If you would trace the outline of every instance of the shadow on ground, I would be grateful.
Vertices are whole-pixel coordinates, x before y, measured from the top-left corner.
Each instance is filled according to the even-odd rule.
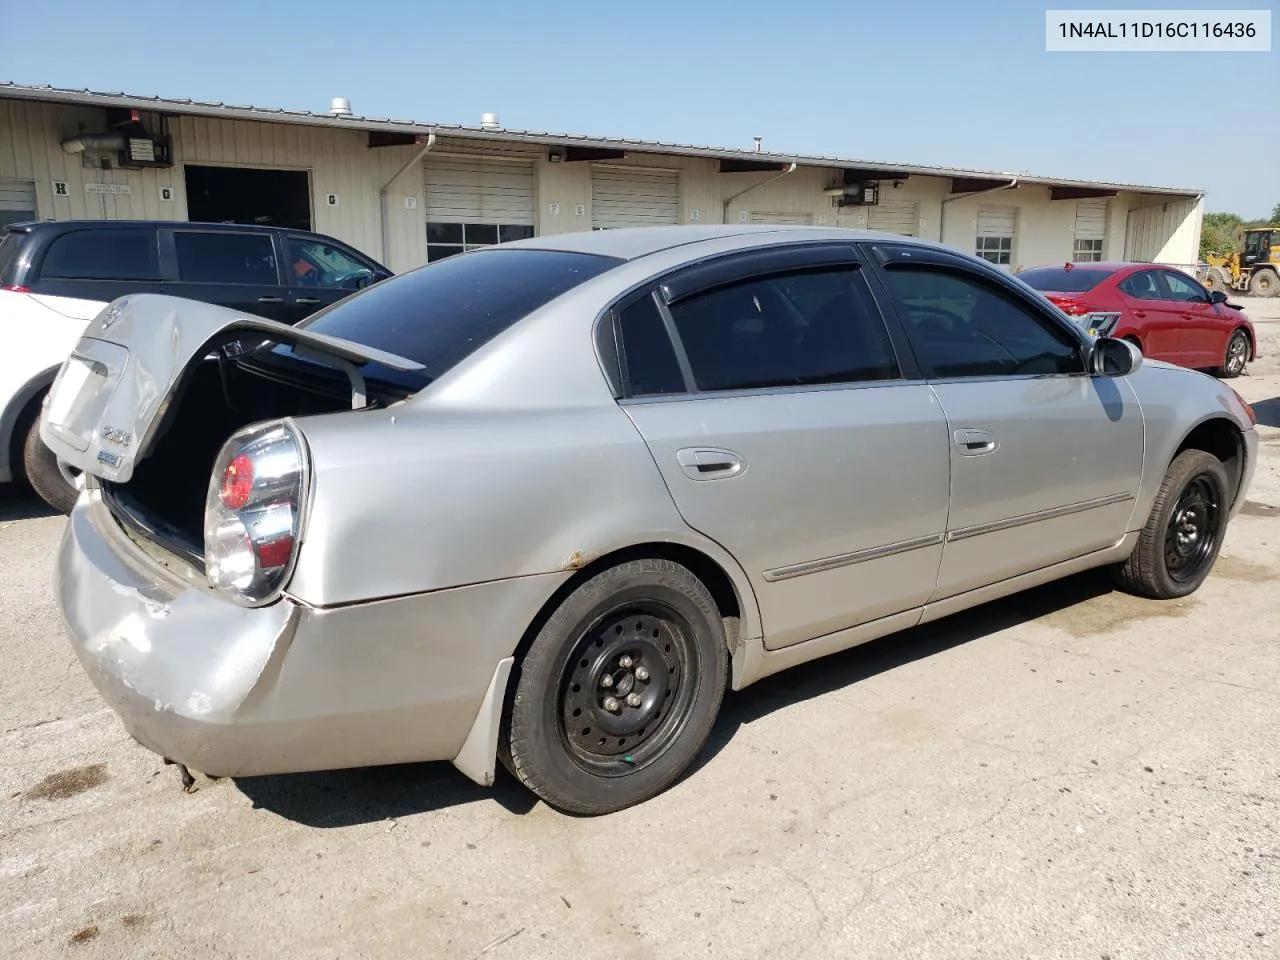
[[[686,775],[691,776],[708,763],[731,741],[739,727],[765,718],[776,709],[808,700],[1010,627],[1055,614],[1113,592],[1106,574],[1095,571],[1066,579],[964,612],[925,626],[894,635],[786,671],[727,696],[707,745]],[[235,784],[255,805],[302,824],[322,828],[342,827],[424,813],[482,800],[495,801],[514,814],[528,813],[537,801],[500,766],[497,784],[489,790],[475,785],[446,762],[240,779]]]
[[[44,503],[29,487],[12,484],[0,485],[0,522],[5,522],[57,516],[57,512]]]
[[[1252,405],[1259,424],[1272,427],[1280,427],[1280,396],[1258,402]]]

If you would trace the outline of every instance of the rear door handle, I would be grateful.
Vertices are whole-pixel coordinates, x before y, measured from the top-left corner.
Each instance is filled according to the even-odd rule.
[[[744,467],[741,457],[733,451],[718,448],[700,447],[698,448],[684,448],[677,451],[677,460],[685,474],[695,480],[711,480],[735,476],[741,473]]]
[[[978,456],[993,453],[998,449],[999,443],[995,435],[986,430],[970,428],[957,429],[953,435],[953,443],[963,456]]]
[[[313,305],[320,304],[321,300],[317,298],[303,297],[299,297],[295,299],[295,303],[302,305]]]
[[[257,302],[265,304],[278,304],[283,302],[282,297],[270,296],[262,296],[257,298]]]
[[[1147,312],[1143,310],[1134,310],[1133,315],[1140,318],[1144,318],[1147,316]]]

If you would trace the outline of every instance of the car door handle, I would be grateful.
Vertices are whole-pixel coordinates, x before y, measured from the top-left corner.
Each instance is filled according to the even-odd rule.
[[[704,480],[719,479],[738,475],[742,472],[744,465],[739,455],[733,451],[717,448],[684,448],[677,451],[677,460],[685,474],[695,480]]]
[[[1147,312],[1143,310],[1134,310],[1133,313],[1134,317],[1144,318],[1147,316]]]
[[[993,453],[998,449],[999,443],[994,434],[982,429],[965,428],[956,430],[953,435],[953,443],[963,456],[978,456]]]
[[[262,296],[257,298],[257,302],[265,304],[278,304],[283,302],[282,297],[270,296]]]
[[[1183,320],[1190,320],[1195,318],[1193,314],[1188,313],[1184,313],[1180,315]]]
[[[303,297],[299,297],[295,299],[295,303],[302,305],[313,305],[320,304],[321,300],[317,298]]]

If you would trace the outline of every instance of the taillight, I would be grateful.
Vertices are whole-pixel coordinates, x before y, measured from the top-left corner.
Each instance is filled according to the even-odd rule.
[[[30,292],[30,288],[24,286],[12,285],[5,285],[0,286],[0,290],[17,293],[26,294]]]
[[[305,498],[307,465],[304,444],[296,429],[289,421],[277,421],[245,429],[229,438],[216,460],[206,501],[204,539],[206,576],[211,586],[243,605],[257,605],[273,599],[286,582],[295,558],[301,530],[300,517]]]
[[[1068,301],[1060,304],[1062,310],[1070,316],[1082,316],[1092,312],[1092,308],[1076,301]]]
[[[1250,422],[1256,426],[1257,422],[1256,412],[1251,404],[1246,401],[1234,388],[1230,388],[1232,392],[1237,400],[1243,408],[1246,415]]]

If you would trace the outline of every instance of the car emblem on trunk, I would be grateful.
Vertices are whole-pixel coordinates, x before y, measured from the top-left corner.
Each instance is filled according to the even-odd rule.
[[[101,317],[101,328],[105,330],[121,317],[123,310],[123,302],[111,304],[104,312]]]
[[[132,443],[132,435],[127,431],[108,426],[104,426],[101,432],[101,436],[107,441],[127,448]]]

